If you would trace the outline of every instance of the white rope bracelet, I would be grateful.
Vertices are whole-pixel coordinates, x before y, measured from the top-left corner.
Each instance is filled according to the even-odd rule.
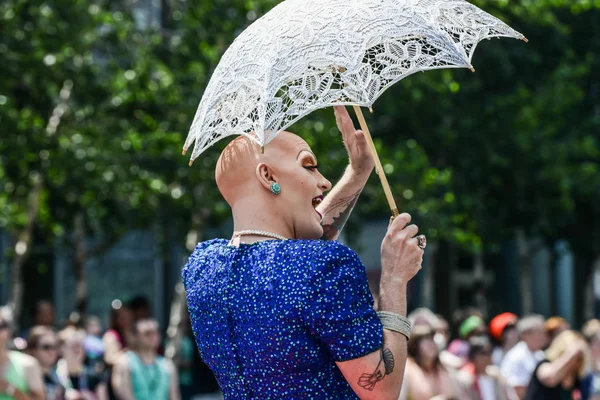
[[[378,311],[377,314],[384,328],[392,331],[400,333],[410,340],[411,328],[411,324],[409,320],[405,317],[399,314],[391,312],[383,311]]]

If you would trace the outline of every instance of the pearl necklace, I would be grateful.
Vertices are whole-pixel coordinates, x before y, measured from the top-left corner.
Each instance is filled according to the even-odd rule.
[[[238,232],[234,233],[233,237],[234,239],[239,238],[242,236],[258,236],[267,237],[279,240],[287,240],[289,239],[285,237],[277,234],[266,231],[258,230],[243,230]]]

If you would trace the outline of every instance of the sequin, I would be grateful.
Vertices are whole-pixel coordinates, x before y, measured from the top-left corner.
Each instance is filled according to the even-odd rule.
[[[182,272],[195,339],[202,357],[214,373],[227,399],[356,399],[357,397],[334,362],[360,358],[382,347],[382,327],[373,308],[373,299],[369,291],[365,270],[356,253],[337,242],[296,240],[270,240],[249,244],[241,244],[239,248],[228,246],[228,240],[218,239],[199,243]]]

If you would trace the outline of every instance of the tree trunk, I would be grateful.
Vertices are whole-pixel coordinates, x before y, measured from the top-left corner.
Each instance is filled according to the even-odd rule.
[[[75,308],[79,315],[83,316],[87,309],[87,286],[85,276],[85,264],[87,260],[87,256],[85,248],[85,238],[84,219],[82,213],[80,212],[76,214],[74,221],[74,249],[73,270],[76,282],[75,299]]]
[[[41,176],[38,176],[29,195],[26,224],[22,231],[18,234],[15,246],[15,255],[11,264],[11,279],[10,294],[8,304],[13,316],[14,324],[14,330],[18,333],[19,326],[19,322],[22,309],[23,293],[22,270],[25,263],[30,253],[33,242],[34,229],[38,218],[41,198],[41,192],[43,188],[43,180]]]

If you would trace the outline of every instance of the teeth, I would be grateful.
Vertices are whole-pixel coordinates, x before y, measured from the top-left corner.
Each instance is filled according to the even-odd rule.
[[[322,199],[320,198],[315,198],[314,200],[313,198],[313,202],[312,200],[314,206],[316,207],[317,206],[322,202]]]

